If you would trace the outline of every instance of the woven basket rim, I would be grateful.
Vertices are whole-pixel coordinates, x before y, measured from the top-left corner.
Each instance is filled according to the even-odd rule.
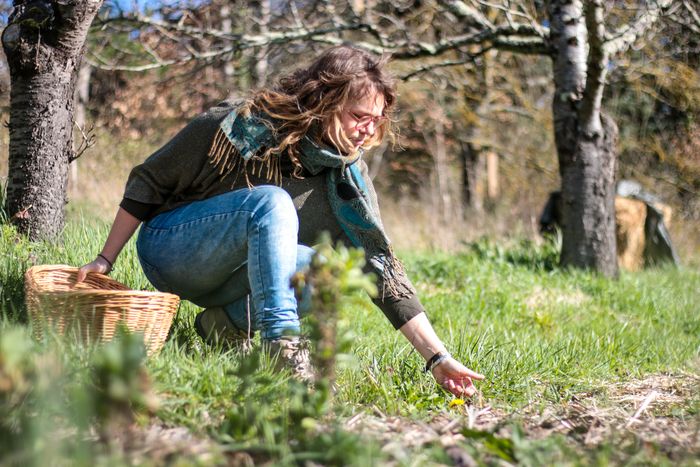
[[[61,295],[129,295],[141,296],[145,297],[152,296],[170,296],[180,298],[178,295],[167,292],[137,290],[129,288],[123,290],[115,289],[102,289],[98,288],[92,289],[64,290],[47,290],[40,288],[35,288],[36,291],[42,294]],[[34,273],[46,270],[61,270],[69,272],[76,272],[80,269],[73,266],[52,264],[54,265],[36,265],[31,267],[27,270],[25,275],[33,275]],[[93,272],[92,274],[101,278],[129,287],[109,276],[102,274]]]

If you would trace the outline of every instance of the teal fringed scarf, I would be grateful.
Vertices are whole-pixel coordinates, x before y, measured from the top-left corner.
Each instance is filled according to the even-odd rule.
[[[370,265],[383,279],[382,295],[388,294],[395,297],[406,297],[415,293],[398,277],[403,275],[403,267],[394,255],[379,216],[370,200],[364,180],[356,163],[362,155],[361,150],[354,156],[343,156],[327,147],[315,143],[309,136],[305,136],[300,145],[302,165],[314,176],[326,170],[328,198],[332,209],[340,225],[354,246],[363,248]],[[280,154],[265,155],[265,149],[276,145],[276,139],[270,123],[254,116],[245,116],[233,110],[220,124],[209,153],[210,162],[217,167],[222,177],[233,173],[237,177],[242,173],[248,179],[249,173],[268,180],[277,185],[281,185]]]

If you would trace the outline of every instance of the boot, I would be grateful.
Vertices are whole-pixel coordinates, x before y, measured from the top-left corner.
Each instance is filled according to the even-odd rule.
[[[252,348],[251,340],[247,332],[239,328],[231,321],[223,308],[219,307],[212,307],[204,310],[197,315],[194,323],[197,334],[208,344],[213,346],[220,345],[227,350],[236,350],[247,354]]]
[[[292,372],[293,377],[303,382],[312,383],[315,377],[314,371],[310,361],[308,346],[308,342],[298,336],[283,336],[279,338],[271,340],[266,343],[269,354],[275,361],[277,369],[288,369]]]

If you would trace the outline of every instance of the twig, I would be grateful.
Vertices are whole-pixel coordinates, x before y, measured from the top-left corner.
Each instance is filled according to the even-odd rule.
[[[488,413],[491,411],[491,407],[487,406],[481,409],[477,409],[477,407],[473,405],[467,407],[466,411],[468,418],[468,428],[473,429],[479,417]]]
[[[79,147],[69,159],[69,163],[74,161],[80,157],[90,147],[94,146],[96,139],[94,132],[94,124],[86,131],[81,127],[74,120],[74,124],[79,131],[82,137]]]
[[[440,68],[464,65],[469,63],[473,63],[475,58],[483,54],[491,48],[487,47],[478,52],[462,60],[450,60],[438,63],[425,65],[400,77],[400,81],[407,81],[417,75]]]
[[[625,428],[629,428],[633,423],[637,422],[640,415],[651,403],[659,394],[653,389],[647,396],[642,403],[633,416],[629,420],[625,426]]]
[[[346,423],[346,426],[351,427],[352,427],[362,418],[363,414],[364,413],[360,412],[351,417]]]
[[[438,432],[440,434],[445,434],[450,433],[453,429],[454,428],[460,424],[460,420],[458,419],[453,419],[439,429]]]

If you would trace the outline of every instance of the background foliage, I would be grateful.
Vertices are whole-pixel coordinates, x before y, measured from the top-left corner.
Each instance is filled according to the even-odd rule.
[[[94,128],[98,143],[86,151],[72,171],[70,197],[74,206],[98,205],[97,213],[110,218],[129,170],[198,113],[225,98],[242,96],[251,88],[272,83],[281,72],[309,58],[328,44],[302,41],[237,48],[235,39],[274,33],[295,24],[311,28],[363,21],[383,27],[388,39],[433,42],[454,34],[454,28],[470,29],[437,2],[317,2],[307,6],[282,3],[213,0],[194,4],[183,2],[124,4],[106,3],[92,31],[84,64],[89,70],[83,127]],[[397,146],[378,149],[368,159],[390,223],[397,219],[394,237],[424,244],[428,243],[418,228],[398,224],[407,210],[418,211],[430,229],[438,228],[445,233],[434,242],[436,247],[455,247],[460,240],[472,240],[484,234],[504,236],[516,234],[535,238],[537,219],[549,193],[560,186],[553,139],[551,109],[553,90],[549,58],[491,50],[469,57],[469,46],[439,56],[395,60],[391,68],[400,81],[400,105],[396,126],[402,134]],[[694,33],[692,17],[678,3],[675,16],[669,15],[631,51],[611,61],[604,105],[620,126],[618,178],[634,178],[676,210],[671,230],[684,258],[693,257],[699,249],[696,231],[700,218],[700,164],[698,113],[700,106],[699,35]],[[641,3],[612,3],[606,6],[606,23],[610,29],[623,26],[640,10]],[[542,2],[521,1],[510,6],[546,26]],[[469,167],[476,182],[470,199],[464,199],[465,151],[476,152],[476,163]],[[487,153],[498,161],[498,191],[487,192]],[[490,22],[500,20],[505,13],[487,2],[474,2]],[[0,105],[6,106],[9,86],[6,68],[0,60]],[[0,130],[0,178],[6,167],[7,132]],[[363,38],[357,30],[338,31],[338,40],[351,41]],[[0,2],[0,21],[9,10],[9,2]],[[684,2],[697,9],[696,2]]]

